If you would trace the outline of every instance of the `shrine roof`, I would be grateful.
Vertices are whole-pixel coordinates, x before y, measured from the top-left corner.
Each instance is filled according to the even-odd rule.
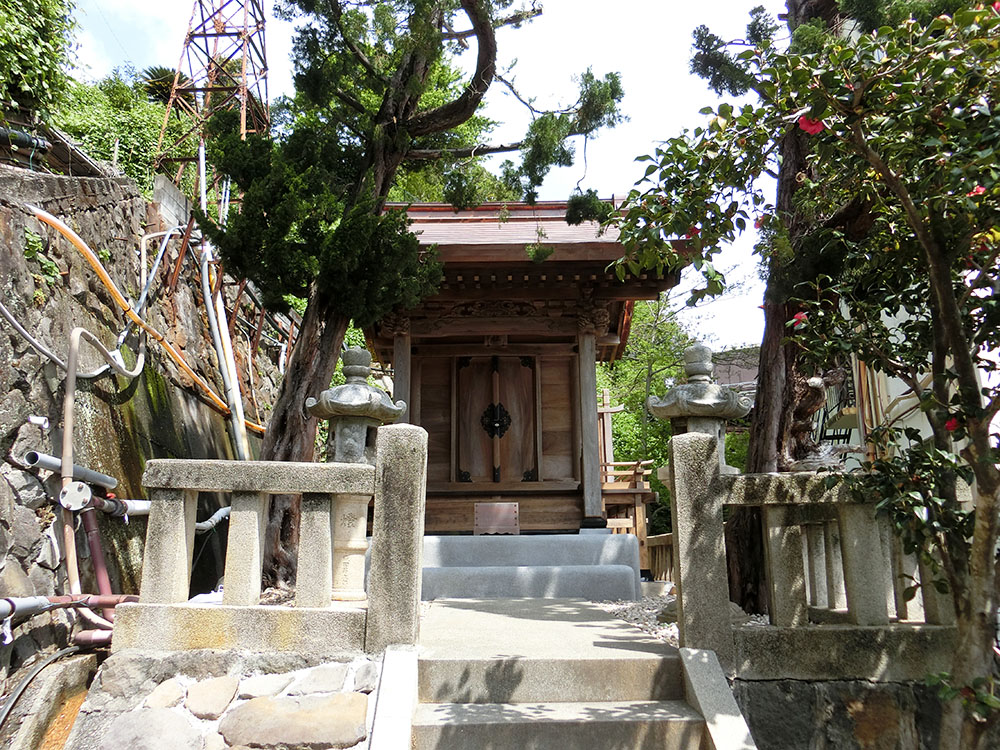
[[[533,205],[518,203],[490,203],[471,209],[456,211],[450,204],[388,204],[385,209],[406,209],[411,222],[410,230],[417,234],[422,245],[436,244],[444,263],[478,262],[507,262],[525,260],[524,247],[539,242],[554,249],[548,261],[612,261],[622,256],[624,252],[616,229],[601,231],[598,222],[588,221],[571,226],[565,222],[566,201],[556,202],[538,202]]]

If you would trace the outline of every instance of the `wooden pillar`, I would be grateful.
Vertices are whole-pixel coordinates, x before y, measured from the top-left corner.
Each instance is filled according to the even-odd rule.
[[[603,518],[600,473],[600,458],[598,444],[598,433],[599,429],[596,387],[596,335],[594,331],[581,331],[578,335],[578,370],[580,421],[580,429],[582,440],[582,484],[585,521],[592,518]]]
[[[411,342],[408,330],[395,334],[393,341],[393,401],[403,400],[406,404],[406,409],[397,421],[398,423],[411,422],[411,387]]]

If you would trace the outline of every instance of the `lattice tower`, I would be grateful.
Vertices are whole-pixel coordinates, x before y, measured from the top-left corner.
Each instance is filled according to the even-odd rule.
[[[192,14],[173,84],[158,144],[156,165],[178,164],[175,181],[179,186],[186,163],[197,161],[197,148],[207,120],[218,111],[238,107],[240,114],[240,134],[243,139],[249,133],[267,133],[269,129],[265,40],[265,14],[261,0],[195,0]],[[191,124],[180,137],[168,137],[168,125],[174,110],[187,114]]]

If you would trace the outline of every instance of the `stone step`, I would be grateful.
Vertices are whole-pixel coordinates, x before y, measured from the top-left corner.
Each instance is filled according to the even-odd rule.
[[[633,600],[637,598],[638,590],[634,568],[626,565],[587,565],[471,566],[423,567],[422,598],[426,600],[449,598],[503,599],[508,598],[581,598],[595,601],[624,599]]]
[[[421,704],[415,709],[412,750],[553,750],[633,750],[637,748],[656,748],[660,750],[700,750],[705,721],[692,709],[681,701],[628,701],[624,702],[599,702],[492,704],[449,703]]]
[[[499,657],[479,659],[449,658],[421,658],[418,669],[418,697],[422,703],[493,703],[651,701],[683,699],[680,657],[676,652],[661,656],[621,651],[619,658],[511,658]]]

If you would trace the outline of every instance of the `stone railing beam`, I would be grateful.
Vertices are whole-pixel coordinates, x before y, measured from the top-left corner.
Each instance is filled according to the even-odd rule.
[[[329,493],[332,487],[345,494],[374,494],[374,468],[370,465],[359,463],[321,463],[299,462],[192,460],[180,459],[156,459],[147,463],[142,482],[146,488],[172,488],[183,487],[198,491],[230,493],[235,492],[258,492],[268,494]]]

